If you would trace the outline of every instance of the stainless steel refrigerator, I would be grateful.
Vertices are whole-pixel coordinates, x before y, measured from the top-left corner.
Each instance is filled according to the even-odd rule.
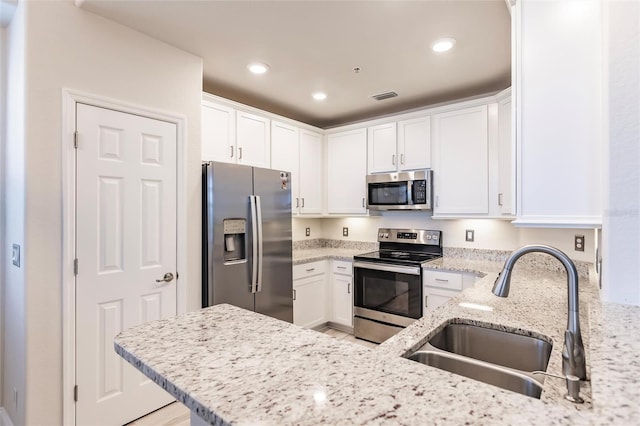
[[[207,162],[202,165],[203,191],[203,274],[202,299],[203,307],[227,303],[293,323],[291,197],[289,172],[215,162]]]

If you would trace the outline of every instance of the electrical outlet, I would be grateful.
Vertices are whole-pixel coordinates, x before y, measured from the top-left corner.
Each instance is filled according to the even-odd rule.
[[[349,233],[348,232],[348,227],[343,227],[342,234],[344,237],[348,237]]]
[[[468,228],[465,233],[465,240],[468,242],[474,242],[474,230],[470,230]]]
[[[584,252],[585,239],[584,235],[575,235],[574,240],[574,250]]]
[[[305,236],[308,236],[306,237],[310,236],[310,228],[308,227],[306,228],[305,229]]]

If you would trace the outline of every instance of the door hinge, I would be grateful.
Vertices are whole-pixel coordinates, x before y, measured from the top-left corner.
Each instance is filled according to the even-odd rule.
[[[74,275],[78,275],[78,258],[74,259],[73,263]]]
[[[74,133],[74,148],[77,149],[78,147],[78,133],[76,130]]]
[[[78,400],[78,385],[75,385],[74,388],[73,392],[74,394],[74,402],[77,402]]]

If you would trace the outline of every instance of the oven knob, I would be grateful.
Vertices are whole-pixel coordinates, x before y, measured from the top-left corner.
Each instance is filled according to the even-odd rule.
[[[438,240],[438,236],[437,235],[433,235],[432,239],[434,240]]]
[[[384,233],[384,238],[389,238],[389,233]]]
[[[431,240],[432,238],[432,236],[428,234],[426,237],[427,240]]]

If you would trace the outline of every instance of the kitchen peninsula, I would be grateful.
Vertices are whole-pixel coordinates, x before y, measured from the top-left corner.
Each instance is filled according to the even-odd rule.
[[[640,323],[640,307],[600,303],[596,281],[582,275],[580,293],[581,321],[587,356],[588,383],[581,389],[586,404],[574,405],[564,400],[564,381],[547,377],[540,401],[402,358],[419,347],[447,322],[478,323],[522,334],[531,333],[546,336],[554,343],[547,372],[560,374],[562,338],[566,324],[566,275],[548,268],[518,267],[513,274],[511,295],[507,298],[497,298],[491,292],[491,286],[502,263],[464,260],[446,257],[432,263],[432,268],[473,272],[485,277],[451,301],[373,350],[229,305],[220,305],[132,328],[116,336],[115,351],[191,410],[193,424],[446,424],[630,424],[639,418],[640,337],[634,331]],[[464,306],[483,306],[482,310]]]

